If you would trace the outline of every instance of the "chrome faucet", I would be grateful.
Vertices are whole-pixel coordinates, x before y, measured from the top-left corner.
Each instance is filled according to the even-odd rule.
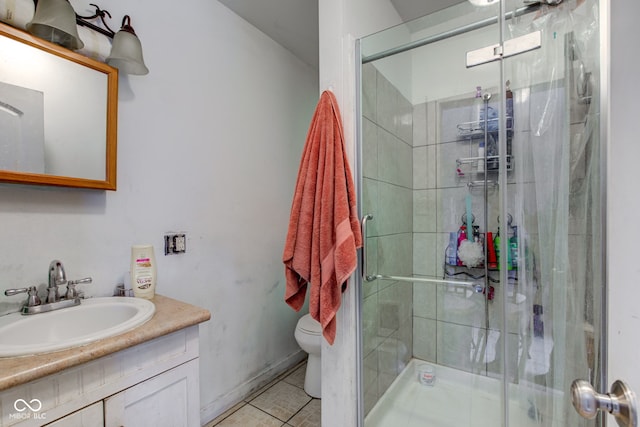
[[[67,284],[66,274],[63,266],[60,260],[52,260],[49,266],[49,277],[47,290],[48,294],[46,299],[47,303],[52,303],[56,302],[60,300],[58,286]]]
[[[49,266],[48,277],[47,295],[46,299],[43,303],[38,296],[36,287],[32,286],[24,288],[12,289],[5,290],[5,296],[10,296],[22,293],[28,293],[28,298],[21,310],[23,314],[35,314],[55,310],[62,308],[75,306],[80,304],[81,298],[74,285],[85,283],[92,283],[91,277],[75,280],[67,280],[66,274],[62,262],[58,260],[52,260]],[[59,292],[59,286],[66,285],[67,289],[64,297],[60,297]]]

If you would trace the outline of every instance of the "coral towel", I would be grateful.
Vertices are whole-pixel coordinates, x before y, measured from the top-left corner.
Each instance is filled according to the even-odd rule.
[[[357,249],[363,244],[356,208],[356,198],[352,176],[344,149],[344,138],[340,113],[335,96],[330,91],[324,91],[316,108],[306,140],[293,199],[289,225],[283,256],[286,280],[285,301],[298,312],[304,304],[307,284],[310,284],[309,310],[311,317],[320,322],[326,340],[333,345],[336,332],[336,315],[341,303],[341,294],[346,288],[346,282],[357,266]]]

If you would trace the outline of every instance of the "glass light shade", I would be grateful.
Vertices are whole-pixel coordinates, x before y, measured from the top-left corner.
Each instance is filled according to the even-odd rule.
[[[75,50],[83,48],[84,44],[80,38],[77,30],[76,15],[74,10],[67,0],[39,0],[32,21],[27,24],[26,28],[28,32],[38,37],[70,49]]]
[[[126,25],[114,35],[111,52],[106,61],[108,64],[119,69],[122,73],[137,75],[146,75],[149,71],[144,62],[143,57],[141,43],[133,30],[130,26]]]
[[[495,3],[499,2],[499,0],[468,0],[472,5],[477,6],[489,6],[494,4]]]

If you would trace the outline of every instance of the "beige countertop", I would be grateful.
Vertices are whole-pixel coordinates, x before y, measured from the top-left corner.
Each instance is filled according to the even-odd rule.
[[[156,338],[205,321],[209,320],[211,316],[208,310],[156,294],[152,300],[156,309],[153,317],[143,325],[123,334],[97,341],[80,347],[38,355],[0,358],[0,391],[70,368]]]

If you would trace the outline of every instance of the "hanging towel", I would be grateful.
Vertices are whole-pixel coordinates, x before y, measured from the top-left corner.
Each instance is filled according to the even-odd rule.
[[[346,282],[357,266],[357,250],[363,243],[356,208],[356,198],[352,176],[344,148],[344,138],[340,113],[335,96],[330,91],[324,91],[317,106],[308,133],[298,174],[283,256],[286,280],[285,301],[298,312],[304,304],[307,287],[310,283],[309,311],[312,317],[320,323],[326,340],[333,345],[336,332],[336,314],[341,304],[341,295],[346,288]]]

